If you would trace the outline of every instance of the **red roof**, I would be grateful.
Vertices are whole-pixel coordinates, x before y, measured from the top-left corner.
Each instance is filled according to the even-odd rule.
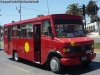
[[[35,21],[33,22],[41,20],[48,19],[51,17],[57,18],[58,19],[62,18],[69,19],[80,19],[78,20],[82,19],[81,16],[74,15],[70,14],[50,14],[52,15],[48,15],[34,18],[24,20],[20,21],[7,24],[4,24],[4,26],[13,25],[21,24],[26,23],[32,22]]]

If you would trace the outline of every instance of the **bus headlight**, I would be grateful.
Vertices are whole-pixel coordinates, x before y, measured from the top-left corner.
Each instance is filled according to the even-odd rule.
[[[71,52],[71,48],[63,48],[63,52],[66,53],[67,52]]]

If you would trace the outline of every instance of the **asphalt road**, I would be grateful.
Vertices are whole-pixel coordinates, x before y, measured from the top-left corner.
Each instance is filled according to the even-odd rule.
[[[38,65],[33,63],[29,61],[23,60],[20,62],[16,62],[12,60],[11,56],[9,56],[2,51],[4,50],[0,50],[0,75],[100,75],[100,53],[97,53],[97,56],[90,65],[91,66],[84,67],[80,65],[71,67],[64,68],[66,69],[60,74],[55,74],[49,70],[45,70],[47,69],[43,67],[45,66]]]

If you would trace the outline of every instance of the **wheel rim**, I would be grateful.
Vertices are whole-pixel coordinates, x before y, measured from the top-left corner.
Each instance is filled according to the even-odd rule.
[[[54,59],[52,59],[50,63],[50,66],[53,71],[57,71],[58,69],[58,64],[56,60]]]
[[[19,54],[15,53],[15,60],[18,60],[18,55]]]

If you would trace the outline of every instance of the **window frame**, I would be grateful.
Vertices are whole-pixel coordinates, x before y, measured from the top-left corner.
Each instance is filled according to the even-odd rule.
[[[12,31],[12,38],[17,38],[17,29],[17,25],[13,25],[11,29]],[[16,33],[16,34],[14,33],[15,31]],[[14,27],[15,27],[15,28],[14,29]],[[16,36],[15,37],[15,35],[16,35]]]
[[[21,25],[21,34],[22,32],[21,37],[23,38],[32,38],[33,37],[33,23],[24,23],[24,24]],[[31,30],[32,34],[31,37],[29,35],[28,29],[31,29],[32,31]],[[26,31],[25,36],[26,37],[23,37],[23,32],[24,28],[26,30],[25,33]],[[29,25],[29,24],[30,24],[30,28]],[[25,26],[24,27],[24,25],[25,25]]]
[[[52,33],[52,23],[51,22],[50,19],[44,20],[42,22],[41,34],[42,34],[42,36],[50,36],[50,35],[45,35],[43,34],[43,23],[45,23],[47,20],[49,24],[47,28],[49,27],[50,24],[50,27],[51,27],[51,33]],[[47,31],[47,34],[50,33]],[[49,30],[47,29],[47,30]]]

